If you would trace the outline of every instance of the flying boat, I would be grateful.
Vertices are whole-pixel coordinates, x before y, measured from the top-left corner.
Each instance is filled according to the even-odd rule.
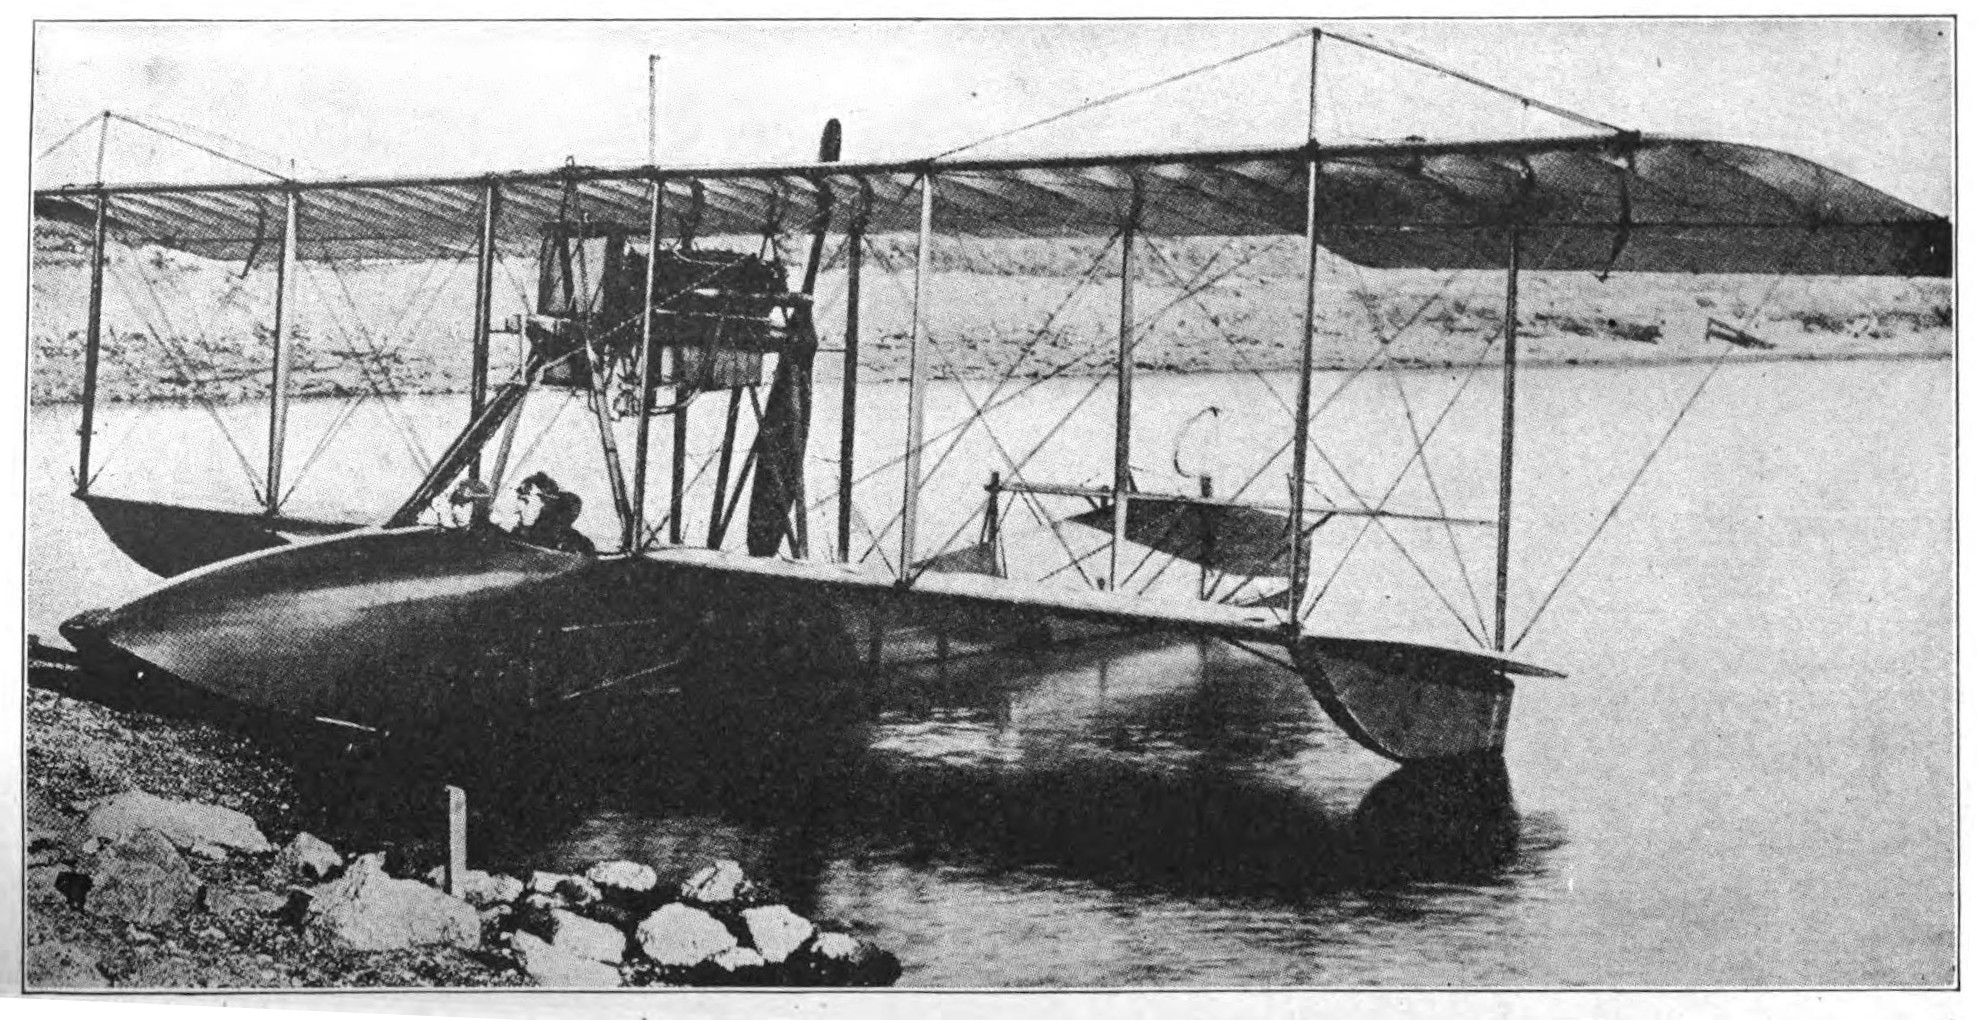
[[[1351,739],[1400,763],[1493,758],[1504,751],[1516,681],[1560,675],[1516,657],[1510,615],[1521,276],[1527,272],[1947,277],[1951,269],[1950,221],[1798,156],[1753,145],[1631,132],[1366,40],[1325,28],[1296,38],[1347,46],[1423,67],[1575,124],[1573,133],[1456,140],[1321,141],[1315,128],[1288,146],[843,161],[834,120],[814,162],[780,165],[566,167],[473,175],[56,186],[34,192],[35,216],[89,233],[89,290],[75,493],[123,552],[163,579],[141,598],[70,618],[60,629],[91,670],[133,684],[177,682],[263,711],[368,730],[406,732],[555,711],[695,668],[759,660],[797,682],[1094,632],[1142,632],[1233,643],[1293,671]],[[1379,494],[1322,495],[1313,420],[1325,410],[1316,289],[1322,259],[1368,268],[1493,273],[1502,279],[1496,327],[1480,338],[1502,379],[1494,515],[1398,507]],[[101,492],[94,486],[106,260],[112,242],[230,264],[273,278],[266,449],[251,506],[219,507]],[[300,513],[287,503],[299,277],[312,264],[470,261],[472,306],[454,327],[471,357],[464,421],[392,506],[340,517]],[[1261,468],[1235,489],[1152,484],[1134,425],[1140,354],[1174,300],[1149,311],[1147,276],[1163,242],[1227,247],[1260,240],[1296,246],[1294,389]],[[961,434],[1022,410],[998,388],[943,430],[928,423],[938,366],[932,322],[955,239],[1060,244],[1094,257],[1082,284],[1112,289],[1107,345],[1066,353],[1046,327],[1023,348],[1083,366],[1113,394],[1110,434],[1043,435],[1109,455],[1098,477],[1050,477],[1033,454],[996,442],[990,463],[948,463]],[[1325,624],[1313,538],[1347,528],[1471,530],[1493,536],[1493,598],[1467,644],[1354,633]],[[614,537],[596,554],[548,545],[493,521],[483,500],[449,513],[454,493],[505,493],[515,483],[518,435],[530,400],[563,394],[586,409],[605,486],[589,502]],[[866,316],[875,257],[908,286],[901,328],[874,335]],[[930,506],[928,476],[943,466],[975,472],[976,507]],[[504,320],[496,308],[502,266],[526,266],[527,310]],[[863,378],[876,345],[904,358],[898,380]],[[711,426],[721,438],[696,467],[689,430]],[[838,407],[817,408],[819,364],[833,371]],[[819,410],[835,421],[835,444],[813,441]],[[903,399],[862,406],[879,385],[903,388]],[[513,360],[496,367],[496,336],[513,337]],[[965,522],[940,543],[929,519]],[[1015,515],[1060,506],[1026,530]]]

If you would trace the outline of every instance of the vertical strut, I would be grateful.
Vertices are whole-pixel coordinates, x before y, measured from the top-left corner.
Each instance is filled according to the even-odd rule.
[[[269,515],[279,514],[292,354],[290,339],[290,324],[294,311],[290,288],[295,285],[299,194],[294,190],[285,191],[285,214],[281,256],[277,271],[274,332],[274,352],[265,508]]]
[[[838,493],[837,552],[840,562],[850,562],[853,498],[860,332],[860,304],[864,235],[872,198],[872,190],[868,181],[860,177],[858,196],[846,242],[848,253],[842,382]]]
[[[496,238],[495,231],[499,215],[500,192],[498,183],[490,180],[483,189],[482,222],[478,241],[470,386],[470,421],[478,418],[486,404],[490,342],[492,327],[491,312]],[[470,477],[477,480],[481,477],[481,460],[478,452],[469,467]]]
[[[1112,531],[1106,585],[1108,590],[1117,591],[1121,556],[1127,533],[1128,505],[1132,488],[1130,467],[1134,369],[1134,243],[1141,213],[1143,186],[1137,174],[1133,179],[1130,205],[1121,230],[1121,280],[1118,345],[1116,355],[1115,437],[1112,488]]]
[[[79,458],[76,495],[87,496],[91,481],[91,458],[100,358],[103,278],[106,260],[107,214],[108,196],[99,188],[92,237],[90,287],[88,303],[81,422],[79,428]]]
[[[1307,163],[1304,299],[1297,399],[1293,426],[1290,501],[1289,625],[1295,630],[1301,623],[1309,557],[1310,534],[1304,523],[1307,482],[1315,331],[1315,280],[1317,268],[1317,186],[1320,166],[1314,156]]]
[[[1513,227],[1510,237],[1506,288],[1503,360],[1503,387],[1497,539],[1494,646],[1497,651],[1505,650],[1508,597],[1510,537],[1514,456],[1517,338],[1518,283],[1521,258],[1521,232]]]
[[[1307,114],[1307,143],[1312,153],[1306,164],[1307,177],[1305,234],[1304,300],[1297,398],[1293,426],[1289,524],[1288,626],[1294,633],[1301,627],[1309,557],[1310,531],[1303,524],[1307,484],[1315,331],[1315,289],[1317,265],[1317,205],[1320,165],[1317,155],[1318,64],[1321,29],[1311,29]]]
[[[921,177],[922,195],[921,216],[912,306],[912,325],[909,355],[909,380],[902,516],[901,553],[898,569],[898,581],[904,585],[910,578],[915,548],[921,481],[921,447],[924,433],[926,366],[923,349],[926,339],[926,298],[930,261],[930,240],[934,203],[932,174],[930,170]]]
[[[649,182],[649,211],[648,252],[642,305],[641,338],[638,362],[637,420],[633,488],[633,510],[629,520],[624,548],[629,552],[639,551],[646,545],[645,506],[650,436],[651,392],[653,385],[654,302],[656,295],[656,280],[661,240],[661,218],[664,190],[662,181],[656,177]]]

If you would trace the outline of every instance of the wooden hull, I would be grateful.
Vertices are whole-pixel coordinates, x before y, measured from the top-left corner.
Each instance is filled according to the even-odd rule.
[[[971,647],[1032,642],[1061,624],[1287,643],[1313,694],[1346,732],[1374,751],[1403,762],[1455,759],[1500,753],[1512,689],[1505,672],[1545,672],[1480,653],[1407,644],[1287,634],[1268,611],[1035,586],[975,575],[927,575],[910,588],[851,567],[676,548],[636,556],[590,557],[533,547],[496,530],[473,532],[412,528],[363,530],[255,553],[193,571],[122,607],[80,614],[61,629],[92,669],[137,683],[160,674],[256,710],[381,730],[430,730],[538,713],[678,676],[714,677],[726,685],[751,674],[809,686]]]
[[[136,563],[153,573],[168,578],[245,554],[287,545],[298,539],[324,536],[354,530],[358,524],[154,503],[89,494],[80,497],[113,543]]]

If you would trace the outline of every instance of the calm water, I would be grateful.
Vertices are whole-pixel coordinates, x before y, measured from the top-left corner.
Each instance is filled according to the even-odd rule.
[[[804,910],[852,924],[900,953],[911,985],[1930,985],[1954,981],[1953,367],[1947,362],[1737,366],[1724,369],[1518,654],[1572,676],[1520,684],[1505,777],[1476,779],[1463,796],[1376,758],[1337,732],[1293,677],[1228,647],[1120,641],[949,663],[875,681],[868,713],[734,703],[679,704],[610,761],[549,769],[537,798],[479,824],[492,863],[562,867],[605,857],[734,856],[784,889]],[[1698,368],[1533,371],[1524,378],[1513,624],[1519,630],[1701,376]],[[1395,530],[1436,586],[1432,591],[1378,528],[1353,543],[1357,527],[1320,531],[1318,578],[1352,547],[1317,619],[1320,626],[1464,643],[1489,569],[1487,531]],[[69,612],[125,598],[148,584],[66,496],[75,409],[30,413],[28,628],[45,635]],[[1142,377],[1135,459],[1147,487],[1178,485],[1171,462],[1212,460],[1220,493],[1265,464],[1287,379]],[[1061,482],[1102,478],[1110,450],[1110,392],[1073,379],[1030,391],[1012,428],[967,436],[935,476],[923,550],[972,531],[984,475],[1030,447],[1067,413],[1070,448],[1032,460],[1026,475]],[[383,510],[463,414],[457,399],[362,404],[304,475],[292,507]],[[203,409],[154,406],[104,415],[102,490],[239,505],[249,496],[243,473]],[[1462,385],[1460,374],[1362,379],[1319,419],[1319,437],[1341,473],[1321,468],[1324,498],[1377,500],[1409,450],[1403,404],[1424,431]],[[1434,490],[1414,474],[1392,504],[1488,518],[1494,507],[1494,375],[1480,375],[1435,437]],[[594,461],[595,423],[570,406],[528,460],[608,505]],[[876,465],[898,422],[896,389],[871,389],[861,462]],[[330,401],[299,406],[292,456],[306,459],[346,406]],[[860,495],[867,525],[878,531],[897,502],[897,476],[881,474]],[[983,386],[936,390],[934,432],[987,397]],[[263,457],[259,409],[224,412],[248,462]],[[1210,402],[1226,409],[1219,441],[1178,427]],[[820,391],[818,449],[834,450],[835,393]],[[692,451],[712,448],[721,412],[696,410]],[[519,449],[557,414],[556,399],[533,405]],[[1248,494],[1282,499],[1281,460]],[[688,517],[698,532],[713,483],[703,476]],[[820,545],[833,533],[828,505],[811,522]],[[811,491],[829,492],[832,467],[822,464]]]

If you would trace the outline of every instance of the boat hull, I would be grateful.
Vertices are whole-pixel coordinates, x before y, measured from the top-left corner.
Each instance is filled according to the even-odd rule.
[[[145,569],[166,578],[246,554],[287,545],[299,539],[319,537],[355,530],[358,524],[172,505],[89,494],[79,496],[114,545]]]
[[[929,575],[920,586],[902,587],[847,567],[667,548],[636,556],[595,557],[538,548],[499,530],[367,529],[250,554],[183,574],[124,606],[80,614],[61,628],[91,671],[139,685],[168,678],[254,710],[376,730],[420,732],[507,720],[600,701],[654,682],[715,681],[732,688],[746,678],[769,678],[765,691],[823,690],[865,671],[946,656],[955,640],[991,646],[1031,642],[1053,622],[1287,643],[1295,666],[1325,711],[1357,742],[1400,762],[1490,757],[1502,751],[1513,689],[1508,672],[1549,672],[1479,653],[1403,643],[1288,634],[1224,606],[1147,606],[1102,592],[1003,591],[997,579]]]

